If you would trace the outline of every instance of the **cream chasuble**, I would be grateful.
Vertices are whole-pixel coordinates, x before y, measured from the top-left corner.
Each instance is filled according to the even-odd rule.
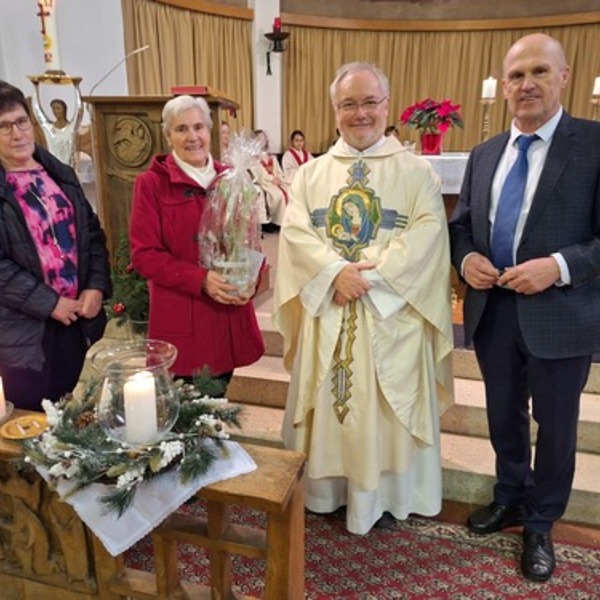
[[[317,512],[329,512],[346,503],[348,530],[365,534],[385,510],[402,519],[410,513],[435,514],[441,509],[441,473],[439,439],[439,412],[451,405],[453,394],[451,363],[452,339],[449,247],[446,218],[438,180],[428,163],[410,153],[393,136],[360,156],[350,153],[341,139],[327,154],[303,166],[294,179],[280,239],[273,320],[285,338],[284,361],[291,375],[283,432],[285,446],[308,453],[307,507]],[[362,273],[372,286],[367,296],[341,307],[333,302],[332,281],[345,264],[364,260],[376,263],[376,269]]]

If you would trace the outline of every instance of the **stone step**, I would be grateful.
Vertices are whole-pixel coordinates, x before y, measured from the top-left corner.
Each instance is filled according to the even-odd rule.
[[[283,339],[280,333],[276,331],[272,323],[270,311],[263,309],[268,305],[272,299],[272,290],[264,293],[266,304],[260,305],[262,308],[257,308],[257,316],[262,333],[266,348],[265,355],[274,357],[283,355]],[[455,377],[465,379],[481,380],[482,376],[473,350],[462,348],[455,348],[453,352],[453,369]],[[600,363],[593,363],[584,391],[591,394],[600,394]]]
[[[285,408],[289,379],[289,375],[283,367],[282,358],[275,356],[265,356],[253,365],[236,370],[227,391],[227,396],[230,401],[245,404],[250,404],[281,409]],[[455,405],[445,412],[441,419],[441,430],[444,432],[483,438],[489,437],[485,407],[484,386],[482,380],[466,379],[456,377],[455,382]],[[580,422],[578,433],[578,451],[600,454],[600,395],[584,393],[581,400]],[[536,424],[532,423],[532,440],[536,435]]]
[[[494,482],[494,453],[488,440],[480,438],[442,432],[441,441],[443,476],[443,499],[476,505],[485,505],[491,501]],[[597,507],[600,496],[600,479],[597,475],[600,470],[600,456],[586,453],[578,452],[576,472],[573,489],[564,519],[588,525],[600,526],[600,512]],[[232,438],[241,441],[283,447],[280,431],[283,418],[283,409],[248,405],[242,410],[242,430],[232,430]]]
[[[451,500],[479,505],[488,504],[492,499],[492,488],[495,481],[495,457],[489,441],[485,439],[442,433],[443,499]],[[578,452],[574,482],[572,492],[564,519],[588,525],[600,526],[600,513],[598,506],[600,495],[600,455]]]

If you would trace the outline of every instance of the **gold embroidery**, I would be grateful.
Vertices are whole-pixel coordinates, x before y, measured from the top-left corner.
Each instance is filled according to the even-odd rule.
[[[350,409],[347,404],[351,398],[352,378],[353,372],[351,367],[353,362],[353,345],[356,338],[355,334],[357,327],[356,301],[352,301],[347,305],[348,311],[346,316],[346,308],[338,341],[334,353],[334,358],[332,384],[333,382],[332,393],[336,399],[333,405],[338,421],[342,424]],[[342,348],[346,356],[342,357]]]

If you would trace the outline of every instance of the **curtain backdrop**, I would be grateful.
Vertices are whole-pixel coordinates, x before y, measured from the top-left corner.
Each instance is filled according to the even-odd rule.
[[[509,127],[510,119],[501,92],[502,61],[509,47],[520,37],[529,33],[542,32],[550,34],[563,44],[572,70],[571,80],[563,94],[564,107],[574,116],[592,118],[592,107],[590,101],[594,78],[600,74],[600,55],[597,50],[600,37],[600,23],[539,29],[427,32],[358,31],[294,26],[286,27],[291,33],[284,58],[284,136],[296,128],[305,132],[309,149],[314,152],[325,152],[334,139],[336,126],[329,96],[329,86],[338,67],[344,63],[357,60],[372,62],[380,66],[390,79],[391,97],[389,124],[395,123],[403,109],[426,96],[438,100],[447,98],[461,104],[465,124],[463,130],[455,128],[445,136],[443,150],[468,151],[482,139],[483,108],[480,102],[482,80],[491,75],[498,79],[498,97],[490,112],[490,130],[491,136]],[[402,139],[418,139],[415,132],[404,126],[400,128]]]
[[[318,153],[326,151],[335,137],[335,120],[329,97],[329,87],[337,68],[345,62],[363,60],[378,64],[391,80],[390,124],[395,123],[404,107],[426,97],[441,100],[447,98],[462,105],[464,129],[453,128],[444,138],[444,150],[468,151],[482,139],[483,109],[480,100],[482,80],[491,75],[498,79],[498,100],[490,109],[490,136],[509,127],[510,119],[501,92],[502,60],[507,50],[517,38],[529,33],[544,32],[556,37],[563,45],[572,68],[571,79],[563,95],[564,106],[573,116],[592,117],[591,94],[594,78],[600,74],[600,55],[597,50],[600,37],[600,23],[533,29],[454,31],[366,31],[294,26],[284,27],[291,33],[284,56],[283,147],[287,147],[289,133],[295,129],[304,130],[310,151]],[[251,48],[251,22],[243,19],[211,15],[161,4],[150,0],[122,0],[127,52],[146,44],[151,48],[128,62],[129,85],[132,94],[166,94],[172,85],[203,84],[218,88],[242,106],[235,127],[253,127],[253,108]],[[413,130],[401,126],[401,139],[417,140],[417,135]]]
[[[234,123],[236,128],[253,127],[253,100],[251,46],[251,22],[247,20],[210,15],[194,11],[175,8],[148,0],[122,0],[122,6],[126,48],[128,52],[148,44],[149,49],[128,61],[128,81],[130,93],[136,95],[169,94],[173,85],[206,85],[218,89],[241,106]]]

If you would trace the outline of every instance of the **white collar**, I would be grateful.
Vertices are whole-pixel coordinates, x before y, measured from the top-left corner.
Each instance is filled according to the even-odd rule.
[[[196,167],[186,162],[178,156],[173,149],[172,155],[175,162],[181,169],[186,174],[204,188],[207,188],[216,175],[216,171],[214,167],[214,162],[212,157],[209,153],[207,164],[203,167]]]
[[[534,132],[541,139],[545,142],[549,142],[553,136],[564,111],[561,105],[555,115]],[[532,135],[530,134],[525,134],[517,128],[513,119],[510,136],[509,143],[510,144],[514,145],[515,140],[521,135]]]
[[[363,150],[359,150],[349,145],[344,139],[343,142],[345,151],[349,154],[356,156],[361,156],[373,153],[377,151],[385,142],[388,139],[383,135],[376,143],[369,147]]]

